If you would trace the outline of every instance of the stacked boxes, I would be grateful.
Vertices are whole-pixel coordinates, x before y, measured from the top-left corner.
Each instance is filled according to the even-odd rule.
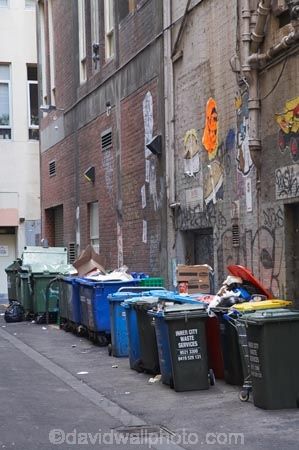
[[[212,293],[213,289],[213,272],[211,267],[207,265],[185,265],[179,264],[176,268],[176,274],[178,286],[182,282],[188,282],[188,294],[197,293]]]

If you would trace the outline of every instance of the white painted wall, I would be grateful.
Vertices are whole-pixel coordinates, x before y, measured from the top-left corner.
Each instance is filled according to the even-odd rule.
[[[7,196],[13,195],[17,200],[18,215],[28,220],[40,220],[40,196],[39,141],[28,141],[28,109],[27,86],[27,69],[26,64],[31,63],[37,64],[35,9],[25,9],[25,0],[9,0],[9,8],[0,8],[0,63],[11,63],[12,140],[0,140],[0,166],[1,170],[0,183],[0,215],[1,213],[1,204],[7,203]],[[25,224],[20,224],[17,231],[16,254],[19,256],[25,243]]]

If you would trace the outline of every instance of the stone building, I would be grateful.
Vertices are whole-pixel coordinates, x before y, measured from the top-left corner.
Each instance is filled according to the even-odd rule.
[[[13,260],[21,255],[22,250],[25,245],[38,245],[40,238],[40,195],[39,162],[38,88],[37,79],[36,24],[35,0],[0,0],[0,165],[1,169],[0,186],[0,296],[7,297],[7,278],[4,270]]]

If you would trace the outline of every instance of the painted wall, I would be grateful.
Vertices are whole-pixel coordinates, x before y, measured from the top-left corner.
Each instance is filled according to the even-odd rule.
[[[18,0],[9,0],[9,8],[0,8],[0,62],[11,63],[12,140],[0,140],[0,166],[3,174],[0,179],[0,209],[8,200],[8,195],[14,197],[13,207],[18,208],[18,215],[29,221],[34,221],[34,235],[38,234],[40,215],[40,190],[39,167],[39,141],[31,142],[28,139],[27,69],[26,64],[37,62],[36,45],[36,35],[35,10],[25,8],[25,2]],[[26,235],[29,231],[26,222],[19,225],[18,230],[18,239],[17,252],[19,255],[26,242]]]

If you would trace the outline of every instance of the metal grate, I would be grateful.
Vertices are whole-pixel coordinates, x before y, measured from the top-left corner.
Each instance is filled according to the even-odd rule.
[[[74,243],[69,243],[68,250],[69,263],[72,265],[76,258],[76,244]]]
[[[112,131],[113,130],[109,129],[101,133],[101,145],[102,151],[104,151],[110,149],[112,146]]]
[[[56,175],[56,161],[54,160],[50,162],[49,165],[49,175],[52,176]]]
[[[233,226],[232,224],[232,239],[233,247],[239,247],[240,245],[240,235],[239,226],[238,224],[234,224]]]

